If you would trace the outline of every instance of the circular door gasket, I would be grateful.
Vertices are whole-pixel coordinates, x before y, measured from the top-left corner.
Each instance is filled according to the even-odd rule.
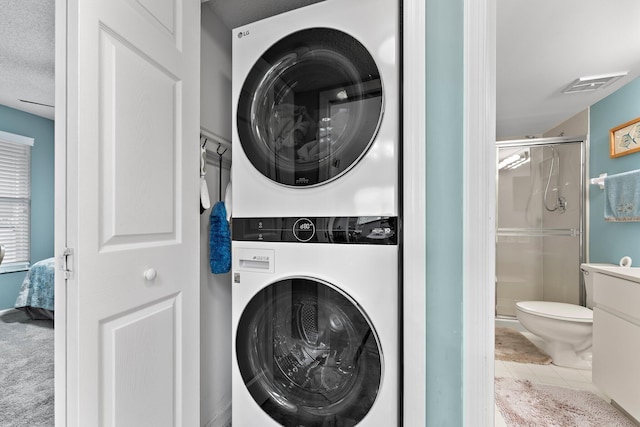
[[[282,185],[300,187],[320,185],[337,178],[354,166],[366,153],[374,140],[383,116],[383,89],[379,71],[372,56],[360,42],[344,32],[327,28],[312,28],[290,34],[273,45],[256,62],[245,80],[239,97],[237,115],[237,128],[241,146],[253,166],[266,177]]]
[[[381,348],[376,334],[365,315],[355,303],[326,283],[307,278],[293,278],[276,282],[259,292],[248,304],[241,317],[236,338],[236,351],[239,368],[246,387],[257,404],[272,418],[284,426],[299,427],[341,426],[346,427],[356,425],[369,411],[375,401],[380,387],[382,371]]]

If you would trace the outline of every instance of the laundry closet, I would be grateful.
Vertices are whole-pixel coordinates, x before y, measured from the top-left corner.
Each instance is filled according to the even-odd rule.
[[[200,84],[201,106],[200,114],[201,140],[207,150],[205,176],[212,206],[219,200],[219,191],[221,187],[223,199],[230,178],[231,156],[231,66],[232,32],[222,19],[236,19],[244,7],[248,17],[264,11],[248,10],[255,7],[249,2],[227,2],[232,6],[225,6],[232,16],[226,17],[217,15],[209,1],[203,1],[201,8],[201,75]],[[231,274],[211,274],[209,258],[209,216],[211,208],[201,214],[201,280],[201,425],[209,427],[227,426],[231,418],[231,326]],[[283,0],[265,7],[274,8],[279,6],[279,11],[303,6],[320,0]],[[220,165],[222,165],[222,182],[220,182]],[[218,154],[224,152],[221,162]]]
[[[201,247],[200,296],[201,340],[200,344],[201,376],[201,425],[209,427],[227,426],[231,418],[231,288],[231,274],[212,274],[209,259],[209,222],[210,208],[201,214]],[[201,8],[201,142],[207,150],[205,177],[212,207],[218,200],[220,187],[223,197],[230,177],[231,151],[231,32],[205,1]],[[220,164],[222,168],[222,182],[220,182]],[[221,164],[219,153],[223,153]]]
[[[287,389],[279,390],[280,384],[295,383],[303,390],[307,387],[319,389],[311,394],[323,395],[331,403],[331,394],[336,394],[336,403],[309,404],[313,407],[327,405],[327,414],[316,414],[313,408],[310,417],[329,417],[335,422],[342,415],[348,420],[346,425],[352,425],[365,417],[373,404],[378,402],[372,411],[374,418],[391,420],[398,412],[396,407],[398,392],[398,344],[396,340],[398,334],[397,311],[389,308],[398,297],[397,270],[398,243],[397,234],[399,189],[398,184],[398,161],[400,149],[399,141],[397,95],[397,72],[395,52],[396,34],[396,21],[391,19],[387,29],[370,36],[376,41],[366,40],[371,46],[376,46],[374,59],[363,59],[367,55],[356,54],[355,47],[359,41],[329,41],[347,34],[326,34],[317,38],[330,45],[317,52],[331,52],[332,60],[324,59],[328,69],[317,69],[323,66],[310,62],[317,68],[309,67],[301,74],[316,82],[334,75],[339,76],[333,81],[326,83],[325,89],[316,89],[327,106],[327,110],[308,122],[315,123],[332,120],[335,127],[326,127],[335,131],[333,144],[321,149],[334,154],[326,154],[327,164],[323,166],[319,160],[309,161],[314,169],[308,176],[301,171],[308,159],[301,154],[296,142],[295,155],[270,152],[276,159],[275,166],[290,161],[294,164],[288,171],[283,166],[276,178],[272,177],[248,156],[256,170],[243,158],[235,157],[234,186],[242,185],[244,192],[234,192],[235,208],[242,208],[235,216],[240,222],[234,228],[241,240],[247,240],[246,250],[272,252],[271,258],[265,257],[271,271],[252,273],[248,269],[243,275],[244,282],[240,281],[239,275],[234,268],[233,281],[231,274],[211,274],[209,258],[209,222],[210,208],[204,211],[200,218],[201,296],[200,310],[201,316],[201,394],[200,398],[201,426],[228,426],[232,417],[232,400],[240,403],[247,415],[234,412],[233,418],[247,416],[247,420],[240,420],[243,426],[252,417],[268,417],[262,412],[248,415],[255,404],[244,390],[236,396],[236,384],[242,381],[237,378],[235,358],[236,344],[233,336],[236,326],[237,309],[235,292],[232,300],[231,286],[247,287],[253,278],[259,281],[270,280],[264,273],[273,273],[273,258],[277,267],[274,277],[280,274],[280,281],[291,282],[301,270],[305,276],[326,277],[326,273],[343,285],[347,284],[344,294],[351,302],[345,300],[342,305],[353,305],[353,316],[335,308],[320,308],[320,296],[316,302],[309,303],[309,299],[327,290],[313,290],[301,304],[315,313],[311,322],[319,328],[320,316],[340,317],[341,329],[336,326],[328,334],[342,335],[347,347],[353,347],[356,358],[339,360],[351,350],[339,350],[336,356],[337,338],[333,339],[333,345],[324,349],[325,343],[308,337],[300,341],[275,331],[280,327],[273,325],[267,327],[266,331],[273,331],[273,344],[285,349],[281,357],[256,355],[248,364],[252,370],[262,371],[255,363],[267,363],[263,369],[273,369],[285,375],[276,385],[260,378],[254,379],[265,389],[258,392],[259,398],[251,391],[255,400],[273,398],[275,406],[280,408],[268,414],[278,422],[279,416],[289,419],[285,411],[295,408],[295,418],[302,411],[306,401],[300,406],[287,395]],[[229,28],[250,23],[263,18],[314,3],[319,0],[274,2],[267,8],[280,8],[269,13],[247,2],[219,4],[212,0],[201,4],[201,105],[200,114],[201,136],[200,142],[206,149],[205,177],[211,206],[225,196],[227,186],[231,179],[231,147],[238,151],[237,141],[231,142],[234,132],[232,128],[234,121],[232,99],[237,96],[237,82],[232,82],[232,47],[236,36]],[[361,11],[356,2],[343,13],[343,23],[333,15],[335,7],[317,8],[317,12],[326,14],[324,26],[339,28],[359,28],[360,34],[370,32],[357,26],[349,16],[360,16]],[[274,239],[281,239],[291,228],[287,221],[298,219],[293,226],[294,240],[263,240],[261,234],[262,224],[254,231],[252,221],[261,224],[260,218],[282,225],[274,235]],[[275,309],[261,309],[266,304],[272,304],[266,300],[257,304],[251,312],[265,311],[265,322],[275,322],[278,315],[285,324],[291,321],[292,325],[282,329],[295,328],[294,314],[277,314]],[[318,227],[318,236],[315,244],[305,245],[308,240],[296,235],[296,224],[302,220],[314,233]],[[389,14],[387,4],[380,0],[370,16],[385,22]],[[357,322],[363,326],[363,332],[355,332],[350,323],[359,310],[361,319]],[[318,125],[317,140],[305,141],[305,145],[323,144],[321,125]],[[287,91],[298,84],[305,88],[304,82],[293,80],[282,84]],[[296,351],[314,355],[309,362],[293,356]],[[295,107],[292,97],[283,98],[281,106],[288,108]],[[282,185],[281,189],[262,177],[254,176],[257,171]],[[258,344],[252,351],[268,351],[272,344]],[[234,74],[238,60],[254,63],[255,59],[247,58],[233,58]],[[345,58],[344,68],[331,69],[339,58]],[[243,119],[244,132],[255,132],[247,119]],[[315,372],[315,375],[296,375],[298,363],[305,372]],[[371,358],[369,362],[359,362],[360,354],[364,351]],[[236,35],[239,39],[250,34],[246,26]],[[238,154],[247,151],[242,133],[239,129],[242,148]],[[288,296],[275,304],[285,304],[281,301],[295,301],[294,296]],[[364,144],[352,153],[354,144],[360,140]],[[349,123],[343,130],[339,125],[341,118]],[[340,267],[347,258],[353,261],[349,266]],[[291,367],[280,366],[280,361],[286,359]],[[267,93],[256,97],[261,99],[276,95]],[[257,362],[262,357],[274,357],[266,362]],[[334,29],[321,29],[328,33],[341,33]],[[254,380],[244,377],[247,388]],[[286,18],[273,25],[285,26]],[[307,185],[314,188],[308,191],[298,189]],[[363,126],[347,131],[355,123]],[[319,286],[330,288],[333,284],[328,282]],[[349,76],[342,82],[340,71],[345,70],[343,76]],[[317,380],[317,384],[311,386],[303,385]],[[255,104],[249,109],[253,118]],[[351,379],[365,375],[366,380]],[[283,245],[270,242],[294,242]],[[277,37],[267,43],[280,42]],[[381,306],[380,298],[384,299],[385,308]],[[285,415],[276,414],[284,408]],[[353,82],[351,86],[344,86],[347,81]],[[264,167],[270,170],[274,165],[270,164]],[[295,289],[292,283],[283,285]],[[348,46],[343,53],[340,46]],[[360,161],[358,168],[350,169]],[[357,406],[363,406],[359,414]],[[333,182],[327,185],[322,180]],[[260,238],[252,240],[254,234]],[[310,259],[308,266],[303,262]],[[295,40],[292,46],[299,46]],[[256,81],[262,81],[259,74]],[[377,272],[368,277],[369,272]],[[294,369],[287,374],[286,369]],[[240,118],[240,105],[237,112]],[[281,78],[279,73],[274,79]],[[335,201],[327,204],[328,199]],[[351,394],[353,399],[345,397]],[[270,411],[260,404],[265,411]],[[276,199],[277,203],[269,202]],[[241,329],[238,325],[238,335]],[[260,116],[259,110],[255,115]]]

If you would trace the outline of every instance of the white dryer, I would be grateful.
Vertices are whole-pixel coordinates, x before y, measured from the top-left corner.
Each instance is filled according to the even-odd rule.
[[[232,371],[233,425],[238,427],[261,426],[320,427],[343,426],[399,426],[399,388],[398,255],[396,217],[344,217],[339,218],[259,218],[234,220],[232,306],[233,346]]]
[[[328,0],[233,29],[232,88],[233,109],[232,117],[234,217],[279,216],[301,216],[311,213],[321,216],[374,215],[398,216],[399,111],[398,105],[399,29],[399,2],[395,0]]]

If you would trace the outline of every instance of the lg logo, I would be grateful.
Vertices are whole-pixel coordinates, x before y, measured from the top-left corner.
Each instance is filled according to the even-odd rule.
[[[247,29],[246,31],[242,31],[237,34],[237,37],[240,39],[244,37],[249,35],[250,33]]]

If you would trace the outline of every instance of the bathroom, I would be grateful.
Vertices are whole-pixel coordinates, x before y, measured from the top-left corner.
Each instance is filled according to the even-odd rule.
[[[640,262],[640,223],[628,221],[619,222],[605,221],[605,193],[599,184],[590,181],[604,174],[612,175],[639,169],[638,154],[634,152],[614,158],[610,156],[610,130],[640,117],[640,106],[637,101],[640,94],[640,80],[636,79],[538,138],[497,142],[497,162],[512,156],[521,165],[499,167],[496,196],[498,202],[496,236],[496,326],[518,329],[541,349],[546,344],[517,322],[516,301],[541,300],[583,305],[587,302],[580,263],[629,264],[636,268]],[[623,374],[611,372],[613,363],[597,360],[599,353],[593,351],[593,366],[602,373],[592,373],[591,369],[571,370],[553,365],[547,372],[537,365],[528,365],[533,371],[522,370],[514,377],[531,379],[532,383],[545,383],[591,391],[606,400],[613,398],[599,388],[600,383],[610,387],[614,377],[616,383],[613,387],[629,387],[636,375],[636,365],[618,369]],[[508,369],[497,359],[495,377],[512,376],[513,365]],[[616,327],[613,333],[601,326],[600,333],[624,341],[624,329]],[[614,401],[614,406],[634,416],[633,409]],[[636,308],[627,318],[633,325],[638,315]],[[496,411],[496,426],[503,426],[502,415]],[[594,331],[603,316],[594,315]],[[584,357],[591,362],[589,350]],[[563,135],[584,135],[575,138]],[[501,399],[497,396],[498,408]]]

